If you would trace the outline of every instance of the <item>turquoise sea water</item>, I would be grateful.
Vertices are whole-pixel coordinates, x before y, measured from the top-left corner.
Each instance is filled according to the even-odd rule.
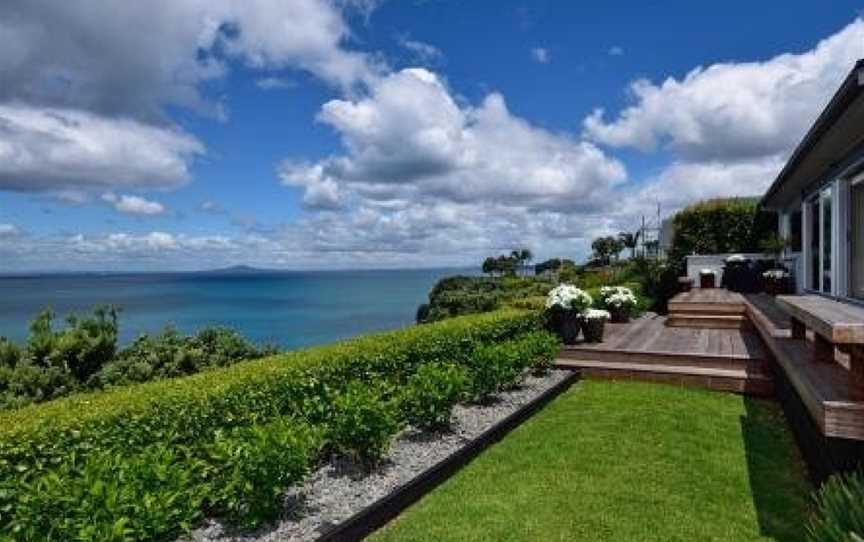
[[[191,333],[206,325],[228,325],[258,343],[271,342],[288,349],[330,342],[363,333],[398,328],[413,324],[417,306],[425,300],[430,289],[439,278],[454,274],[461,270],[418,270],[224,273],[179,273],[55,275],[0,277],[0,335],[20,341],[26,337],[28,324],[40,309],[50,306],[61,319],[69,312],[85,311],[98,304],[113,304],[121,307],[120,328],[121,342],[126,343],[142,333],[154,333],[169,323],[184,332]]]

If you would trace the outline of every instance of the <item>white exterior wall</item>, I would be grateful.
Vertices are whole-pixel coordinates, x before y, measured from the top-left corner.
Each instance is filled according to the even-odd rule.
[[[715,283],[718,287],[722,284],[723,270],[725,263],[725,259],[734,253],[725,253],[723,254],[699,255],[691,255],[686,257],[687,276],[692,279],[695,287],[699,287],[699,277],[701,269],[711,269],[715,275]],[[775,257],[771,255],[760,253],[738,253],[751,260],[757,260],[764,259],[771,260]]]

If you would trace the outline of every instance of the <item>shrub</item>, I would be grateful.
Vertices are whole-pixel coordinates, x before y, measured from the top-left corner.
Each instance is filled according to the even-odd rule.
[[[354,382],[335,400],[333,416],[329,426],[329,442],[337,452],[358,460],[368,467],[378,462],[388,451],[390,444],[400,427],[397,405],[395,401],[385,399],[379,391],[368,385],[358,382]]]
[[[541,277],[524,277],[508,276],[497,278],[455,276],[442,279],[433,287],[429,295],[429,303],[419,306],[417,316],[417,322],[427,322],[436,321],[460,315],[487,312],[502,306],[511,306],[514,301],[537,296],[544,296],[555,284]]]
[[[444,361],[468,364],[477,345],[502,343],[539,327],[537,314],[503,311],[440,322],[246,362],[185,377],[168,379],[63,398],[54,401],[0,413],[0,532],[11,532],[14,526],[26,526],[53,512],[52,499],[62,499],[59,493],[42,493],[42,500],[33,500],[34,488],[54,485],[73,487],[84,483],[85,473],[105,457],[137,457],[138,451],[161,445],[172,450],[201,450],[213,441],[214,433],[274,422],[286,416],[315,423],[334,419],[335,399],[352,382],[391,381],[395,384],[404,383],[422,364]],[[188,455],[178,462],[190,469],[202,459],[197,455]],[[124,482],[110,471],[98,471],[124,488]]]
[[[525,335],[515,340],[498,344],[478,346],[468,365],[470,378],[469,397],[476,402],[485,402],[501,391],[517,385],[527,369],[546,356],[550,355],[553,340],[555,345],[554,350],[557,354],[558,346],[557,339],[549,339],[549,334],[544,331]]]
[[[763,240],[775,230],[777,222],[776,214],[758,208],[758,200],[754,198],[730,198],[703,201],[686,208],[674,216],[674,238],[669,257],[675,267],[679,266],[687,254],[711,254],[733,252],[760,252]]]
[[[527,360],[532,364],[530,365],[537,373],[545,373],[550,370],[561,347],[558,339],[554,334],[543,331],[538,331],[527,335],[521,339],[520,344],[524,348],[523,359]]]
[[[816,510],[808,528],[809,539],[814,542],[857,542],[864,539],[864,473],[859,472],[845,476],[840,475],[830,478],[815,495]]]
[[[272,347],[259,348],[235,331],[224,327],[208,327],[191,336],[182,335],[173,328],[167,327],[158,335],[143,335],[118,353],[116,357],[102,368],[90,384],[94,387],[125,385],[157,379],[191,374],[211,368],[224,367],[245,360],[258,358],[276,353]]]
[[[282,504],[281,497],[289,487],[303,479],[319,452],[322,444],[322,433],[294,420],[282,419],[263,426],[236,428],[227,432],[219,431],[214,441],[206,450],[205,478],[212,482],[212,490],[208,496],[209,504],[230,522],[248,527],[254,527],[277,516]]]
[[[118,310],[112,307],[98,307],[87,317],[68,316],[66,328],[58,331],[53,330],[53,313],[43,310],[31,324],[29,337],[23,350],[5,338],[0,337],[0,368],[12,367],[13,371],[0,371],[0,409],[19,407],[25,404],[53,399],[77,390],[129,384],[160,378],[191,374],[208,368],[219,367],[276,353],[272,347],[258,348],[234,331],[219,327],[203,329],[195,336],[184,336],[170,328],[155,336],[145,335],[117,353]]]
[[[181,531],[189,529],[203,517],[203,507],[207,491],[204,482],[189,465],[189,451],[156,444],[134,454],[115,453],[94,455],[75,473],[65,464],[51,476],[31,481],[21,481],[27,486],[16,495],[17,500],[9,504],[11,520],[3,526],[17,540],[56,540],[131,541],[176,536]]]
[[[439,429],[449,427],[452,410],[455,405],[463,396],[467,390],[468,382],[466,371],[462,368],[452,364],[434,363],[421,366],[415,374],[410,377],[402,393],[401,400],[401,409],[408,423],[416,427],[424,429]]]
[[[73,314],[67,317],[67,327],[60,331],[53,331],[52,326],[54,314],[50,311],[42,311],[32,323],[27,345],[27,355],[31,364],[43,367],[57,367],[71,372],[79,382],[84,382],[115,356],[118,326],[117,321],[118,310],[113,307],[97,307],[91,316],[82,318]]]
[[[0,337],[0,367],[14,367],[19,363],[22,356],[19,348],[15,344],[4,337]]]

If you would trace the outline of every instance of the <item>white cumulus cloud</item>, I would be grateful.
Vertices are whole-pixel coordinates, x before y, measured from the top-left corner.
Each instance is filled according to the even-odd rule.
[[[306,197],[326,202],[330,207],[344,203],[350,192],[370,200],[388,200],[423,197],[463,202],[478,201],[510,202],[514,204],[574,209],[598,206],[609,188],[626,180],[626,171],[623,164],[607,156],[594,145],[545,130],[511,114],[500,94],[491,93],[477,107],[458,104],[439,77],[426,69],[413,68],[394,73],[375,84],[368,96],[352,100],[333,100],[323,105],[319,118],[339,132],[347,152],[316,163],[288,161],[279,170],[285,184],[306,187]]]
[[[150,216],[163,214],[166,210],[163,204],[134,195],[118,195],[111,193],[102,194],[102,200],[111,205],[118,211],[123,213],[137,215]]]
[[[762,62],[730,62],[695,68],[681,79],[670,77],[658,85],[645,79],[634,82],[630,89],[635,102],[609,121],[599,108],[584,121],[585,134],[595,141],[612,146],[630,146],[651,152],[663,143],[685,160],[717,160],[761,157],[790,151],[803,135],[858,58],[864,56],[864,20],[857,19],[844,29],[822,41],[814,49],[798,54],[783,54]]]
[[[103,189],[108,187],[173,188],[190,181],[190,163],[195,157],[204,154],[204,147],[196,138],[176,128],[152,126],[128,119],[113,119],[78,110],[32,107],[20,104],[0,105],[0,189],[28,192]]]

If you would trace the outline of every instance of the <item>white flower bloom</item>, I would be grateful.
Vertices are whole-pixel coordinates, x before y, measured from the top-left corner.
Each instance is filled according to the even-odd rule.
[[[566,310],[575,310],[581,312],[590,307],[593,301],[590,295],[575,286],[568,284],[561,284],[550,291],[546,300],[546,308],[549,309],[556,307]]]
[[[584,318],[590,320],[598,320],[596,319],[605,320],[610,320],[610,314],[608,311],[596,309],[588,309],[583,315]]]
[[[715,273],[715,271],[711,269],[707,268],[705,268],[700,270],[700,275],[709,275],[707,274],[714,275]]]
[[[605,286],[600,289],[601,300],[606,307],[610,307],[618,309],[633,308],[638,304],[637,298],[631,289],[621,286]]]
[[[747,261],[747,258],[741,254],[733,254],[731,255],[724,260],[728,263],[733,262],[743,262]]]

